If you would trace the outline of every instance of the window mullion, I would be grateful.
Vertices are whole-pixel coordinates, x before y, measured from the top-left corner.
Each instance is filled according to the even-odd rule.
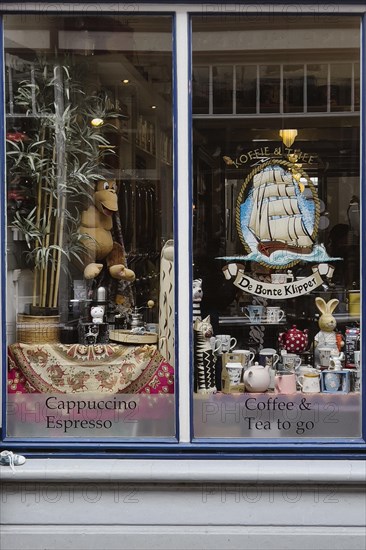
[[[176,285],[179,317],[178,363],[179,367],[179,438],[182,443],[190,440],[190,410],[188,397],[190,393],[190,348],[187,344],[191,339],[190,322],[190,266],[187,260],[190,256],[191,223],[190,208],[190,159],[189,136],[189,105],[188,100],[189,84],[189,25],[188,14],[179,12],[176,16],[175,36],[176,96],[176,131],[175,152],[179,151],[175,159],[175,166],[177,197],[176,232],[176,253],[177,257],[176,268],[178,280]]]

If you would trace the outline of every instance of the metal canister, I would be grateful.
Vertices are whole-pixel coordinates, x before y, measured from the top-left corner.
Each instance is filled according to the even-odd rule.
[[[138,311],[138,308],[135,307],[134,311],[131,315],[131,326],[132,330],[134,328],[143,326],[143,314]]]

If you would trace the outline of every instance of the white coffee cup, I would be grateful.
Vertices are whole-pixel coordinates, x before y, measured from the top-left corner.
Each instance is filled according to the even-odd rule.
[[[227,371],[229,376],[230,382],[233,385],[238,385],[241,381],[242,374],[243,370],[243,367],[241,363],[237,362],[233,362],[231,363],[227,363],[225,367]]]
[[[318,349],[319,355],[320,365],[324,367],[329,367],[329,361],[331,356],[334,355],[338,355],[339,353],[338,349],[336,349],[329,347],[319,347]]]
[[[215,344],[214,348],[213,346],[214,351],[217,346],[220,348],[216,351],[219,351],[219,353],[226,353],[232,351],[235,347],[237,343],[237,339],[228,334],[220,334],[213,337]],[[211,345],[212,347],[212,343],[211,341]]]
[[[244,367],[244,368],[248,368],[252,363],[254,359],[255,355],[254,353],[249,350],[239,349],[234,349],[233,352],[236,356],[241,356],[241,360]]]
[[[299,380],[303,380],[303,376],[307,373],[312,373],[316,374],[317,372],[313,366],[311,365],[300,364],[299,366],[295,368],[295,371],[297,379],[297,383],[300,389],[300,385]]]
[[[265,312],[265,307],[261,305],[250,305],[244,307],[244,313],[247,318],[252,323],[260,323],[262,320],[264,316]],[[247,314],[245,311],[246,309],[248,312]]]
[[[279,356],[274,348],[263,348],[259,353],[259,363],[263,366],[265,366],[270,365],[273,369],[279,360]]]
[[[301,364],[301,357],[295,354],[289,353],[282,355],[283,370],[289,371],[293,371],[298,368]]]
[[[295,371],[297,376],[300,377],[300,376],[310,372],[311,373],[315,373],[316,371],[314,367],[312,365],[300,364],[299,366],[295,367]]]
[[[311,373],[312,372],[306,372],[302,375],[300,375],[297,381],[303,393],[320,393],[320,378],[319,373],[315,372]]]
[[[210,345],[213,352],[219,354],[222,352],[222,342],[218,340],[216,340],[216,336],[215,338],[214,336],[210,338]]]
[[[280,307],[276,306],[266,307],[267,322],[272,323],[278,323],[282,320],[285,315],[285,313]]]

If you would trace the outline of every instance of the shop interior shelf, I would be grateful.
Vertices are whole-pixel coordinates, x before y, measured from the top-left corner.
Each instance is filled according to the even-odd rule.
[[[219,316],[219,324],[222,325],[232,326],[235,325],[256,325],[260,326],[265,325],[271,325],[275,326],[280,325],[286,325],[286,319],[282,319],[281,321],[274,323],[275,322],[270,322],[266,320],[261,320],[257,322],[250,321],[247,317],[239,316]]]

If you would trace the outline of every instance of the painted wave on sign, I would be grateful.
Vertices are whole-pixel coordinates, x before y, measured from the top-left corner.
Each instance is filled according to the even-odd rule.
[[[272,253],[270,257],[264,255],[257,251],[255,251],[244,256],[240,255],[219,257],[216,259],[222,259],[228,261],[251,261],[265,263],[270,266],[284,266],[295,260],[299,260],[299,254],[279,250]],[[342,260],[340,257],[330,257],[325,248],[321,243],[320,245],[315,245],[311,254],[301,255],[301,260],[309,262],[319,263]]]

